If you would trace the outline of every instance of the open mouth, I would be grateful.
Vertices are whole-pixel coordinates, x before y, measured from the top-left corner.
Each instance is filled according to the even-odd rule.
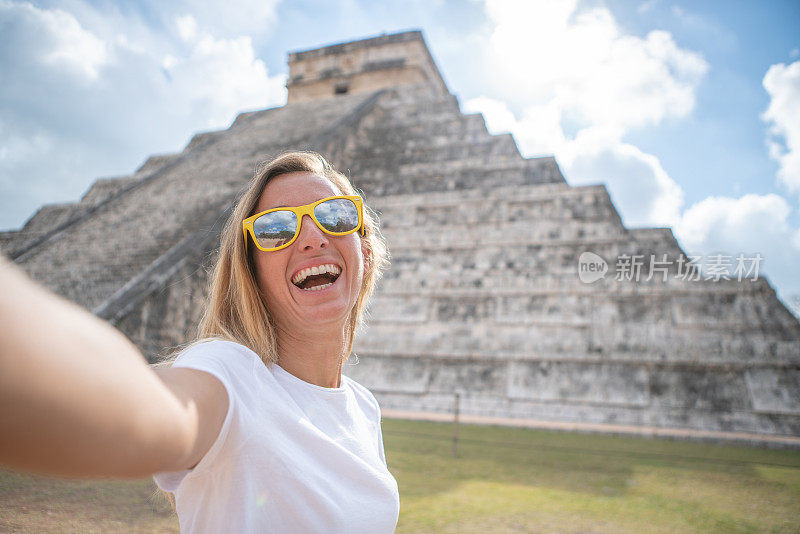
[[[341,268],[333,264],[326,264],[305,269],[296,274],[292,279],[292,283],[299,288],[308,291],[316,291],[324,289],[331,286],[338,278],[341,273]]]

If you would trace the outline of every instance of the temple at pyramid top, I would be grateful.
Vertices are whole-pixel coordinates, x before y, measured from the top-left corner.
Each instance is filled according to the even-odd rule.
[[[432,95],[447,95],[448,89],[432,57],[420,31],[416,30],[333,45],[289,54],[288,102],[293,103],[347,94],[371,92],[381,89],[405,86],[416,86],[429,89]]]

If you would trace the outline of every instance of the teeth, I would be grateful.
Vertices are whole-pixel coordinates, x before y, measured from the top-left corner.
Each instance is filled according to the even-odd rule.
[[[316,266],[304,269],[294,276],[291,281],[296,285],[300,283],[310,276],[327,273],[338,275],[341,273],[341,269],[337,266],[333,264],[326,264],[324,265]],[[311,288],[310,290],[317,289],[323,289],[332,284],[326,284],[315,288]]]
[[[320,290],[324,289],[333,285],[332,283],[329,283],[318,286],[316,286],[309,288],[303,290],[307,291],[313,291]]]

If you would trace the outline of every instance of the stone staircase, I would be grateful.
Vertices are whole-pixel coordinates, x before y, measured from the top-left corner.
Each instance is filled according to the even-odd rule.
[[[688,281],[677,278],[677,260],[683,253],[669,228],[625,229],[604,186],[570,187],[551,158],[524,160],[509,137],[489,135],[479,116],[461,114],[451,96],[417,100],[403,94],[381,101],[361,125],[347,149],[348,168],[379,216],[392,254],[392,265],[372,300],[369,326],[357,341],[358,365],[349,365],[346,372],[372,389],[385,408],[431,412],[452,410],[454,393],[460,393],[463,411],[477,415],[671,427],[793,435],[800,433],[800,379],[800,324],[777,300],[767,281]],[[614,259],[623,254],[665,257],[670,263],[666,279],[636,282],[614,280]],[[578,257],[587,250],[606,258],[611,270],[607,278],[589,285],[578,280]]]
[[[450,412],[455,392],[461,394],[463,413],[488,416],[791,435],[800,434],[800,325],[778,300],[767,281],[683,281],[671,265],[667,280],[623,281],[614,279],[614,259],[623,254],[664,255],[673,263],[683,252],[668,228],[626,230],[604,186],[570,187],[552,158],[523,159],[510,136],[490,136],[480,115],[461,115],[456,97],[408,87],[301,102],[239,116],[228,130],[198,134],[182,153],[152,158],[131,177],[98,181],[77,204],[42,208],[21,231],[1,236],[2,248],[38,281],[118,325],[149,357],[189,340],[202,310],[208,268],[213,262],[220,228],[236,195],[252,176],[257,163],[284,150],[306,148],[321,151],[363,190],[369,206],[379,213],[393,260],[371,304],[369,327],[357,338],[355,354],[344,372],[370,387],[385,409]],[[586,285],[578,279],[578,257],[588,250],[608,260],[610,271],[604,279]]]
[[[51,221],[50,210],[42,209],[20,232],[21,244],[29,230],[38,241],[35,245],[11,250],[10,254],[25,271],[54,291],[94,311],[176,244],[198,232],[208,231],[222,217],[234,198],[252,177],[257,164],[267,156],[313,140],[375,95],[354,95],[339,99],[336,107],[315,101],[253,113],[239,119],[227,131],[198,134],[181,154],[149,161],[133,177],[101,182],[92,187],[80,203],[59,208],[59,218]]]
[[[564,182],[554,160],[550,158],[527,160],[521,156],[511,135],[493,136],[489,134],[480,115],[464,115],[460,113],[457,100],[451,95],[433,97],[421,95],[412,91],[395,91],[391,98],[382,99],[371,114],[363,120],[350,145],[344,158],[357,186],[376,198],[392,195],[450,190],[486,189],[492,186],[539,183]]]

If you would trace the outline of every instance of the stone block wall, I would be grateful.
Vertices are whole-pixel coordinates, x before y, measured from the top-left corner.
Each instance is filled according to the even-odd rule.
[[[365,40],[338,44],[317,49],[290,53],[289,58],[288,103],[330,98],[337,95],[373,92],[382,89],[409,86],[428,94],[447,93],[447,88],[419,31],[411,31],[398,34],[385,35]]]
[[[370,305],[371,317],[344,372],[371,388],[384,408],[445,412],[452,410],[454,393],[461,393],[463,413],[551,420],[800,435],[800,324],[778,300],[767,281],[687,281],[676,278],[676,266],[668,268],[666,280],[617,281],[612,273],[591,285],[578,278],[578,257],[589,250],[612,262],[622,254],[665,255],[673,262],[684,253],[668,228],[626,230],[604,186],[569,187],[553,158],[523,159],[510,136],[490,136],[480,115],[462,115],[457,99],[429,80],[427,85],[293,102],[284,107],[241,115],[228,130],[198,134],[181,154],[153,157],[132,177],[99,182],[76,205],[46,208],[19,232],[0,236],[0,243],[28,273],[55,291],[116,323],[150,358],[191,339],[201,311],[221,220],[262,159],[290,149],[309,148],[323,152],[363,190],[368,204],[379,213],[393,261]],[[322,52],[305,59],[345,57]],[[60,223],[48,231],[47,220]]]
[[[461,395],[463,412],[480,415],[797,435],[800,430],[800,390],[794,378],[800,369],[800,325],[777,300],[767,281],[688,282],[675,278],[678,258],[684,253],[668,228],[626,230],[604,186],[568,187],[552,159],[526,160],[501,138],[491,139],[478,117],[460,115],[456,101],[445,97],[406,100],[403,95],[383,101],[363,123],[350,149],[351,171],[380,215],[393,262],[372,302],[370,324],[356,344],[357,362],[345,371],[371,388],[386,408],[450,412],[456,391]],[[671,262],[666,280],[616,281],[613,275],[591,285],[581,283],[577,274],[578,257],[589,250],[611,261],[622,254],[665,257]]]
[[[276,155],[289,147],[299,145],[352,111],[369,96],[356,95],[338,100],[336,106],[312,102],[268,110],[252,115],[223,134],[205,134],[202,141],[193,140],[184,152],[165,166],[157,167],[126,193],[106,202],[89,217],[81,218],[17,260],[25,271],[54,291],[90,309],[100,306],[128,281],[144,270],[176,243],[199,228],[210,227],[252,177],[258,163],[270,155]]]

